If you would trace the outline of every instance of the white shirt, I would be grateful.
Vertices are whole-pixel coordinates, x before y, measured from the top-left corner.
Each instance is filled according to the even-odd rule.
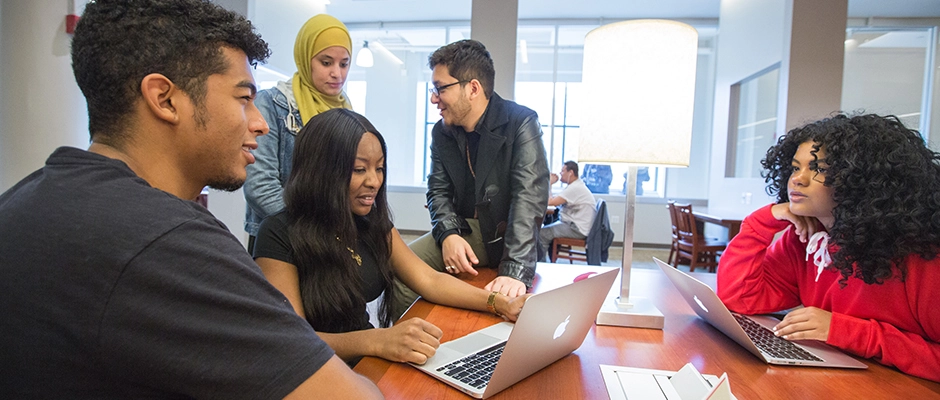
[[[580,178],[570,183],[558,196],[566,199],[566,203],[561,206],[560,216],[562,221],[571,222],[576,226],[577,230],[586,236],[589,232],[595,216],[596,201],[593,195]]]

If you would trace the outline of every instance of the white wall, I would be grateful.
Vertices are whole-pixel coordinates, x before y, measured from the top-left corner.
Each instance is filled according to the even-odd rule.
[[[86,104],[72,74],[70,52],[70,36],[65,33],[65,16],[68,10],[68,0],[51,1],[3,1],[0,17],[0,96],[0,192],[4,191],[29,174],[43,166],[46,159],[53,150],[60,146],[87,148],[89,141],[88,137]]]
[[[710,185],[708,198],[710,207],[721,208],[736,208],[748,213],[773,200],[764,193],[764,183],[762,179],[724,178],[731,85],[781,60],[783,53],[783,33],[786,0],[748,1],[723,0],[721,4],[719,20],[719,35],[716,66],[714,114],[711,148]],[[751,204],[742,204],[742,193],[751,193]]]
[[[225,2],[248,2],[248,12],[246,16],[258,30],[273,52],[266,65],[286,75],[292,75],[296,70],[293,54],[293,48],[296,37],[300,29],[307,20],[315,15],[325,12],[325,6],[322,2],[305,0],[215,0]],[[239,13],[239,8],[229,8]],[[221,5],[228,7],[225,3]]]
[[[494,90],[505,99],[514,99],[518,13],[518,0],[472,0],[471,29],[471,38],[482,42],[493,57],[496,73],[494,84]]]

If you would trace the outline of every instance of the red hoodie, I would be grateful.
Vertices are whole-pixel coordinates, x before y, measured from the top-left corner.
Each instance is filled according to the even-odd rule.
[[[759,314],[780,311],[801,305],[816,307],[833,313],[827,343],[859,356],[874,359],[883,364],[896,367],[905,373],[940,382],[940,308],[936,305],[940,294],[940,256],[929,262],[916,255],[908,256],[905,261],[907,276],[903,282],[896,276],[886,280],[883,284],[867,284],[856,278],[848,278],[845,288],[840,288],[841,273],[831,268],[824,268],[820,273],[811,256],[807,258],[806,246],[793,231],[789,222],[774,219],[769,205],[754,212],[743,221],[741,231],[730,243],[720,259],[717,283],[719,296],[729,309],[744,314]],[[774,234],[784,231],[778,240],[774,241]],[[828,251],[835,253],[831,245]]]

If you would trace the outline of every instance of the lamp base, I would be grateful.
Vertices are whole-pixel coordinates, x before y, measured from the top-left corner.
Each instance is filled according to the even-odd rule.
[[[596,325],[606,325],[627,327],[657,329],[663,330],[664,324],[664,316],[647,298],[631,297],[623,300],[618,296],[606,300],[599,313],[596,320]]]

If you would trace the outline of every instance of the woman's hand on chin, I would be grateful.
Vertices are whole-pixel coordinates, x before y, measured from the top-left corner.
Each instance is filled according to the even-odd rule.
[[[818,228],[818,220],[814,217],[801,216],[791,213],[788,202],[786,203],[775,204],[771,209],[772,214],[775,219],[789,221],[794,227],[795,233],[799,236],[801,243],[806,243],[809,238],[814,234],[815,234]]]

